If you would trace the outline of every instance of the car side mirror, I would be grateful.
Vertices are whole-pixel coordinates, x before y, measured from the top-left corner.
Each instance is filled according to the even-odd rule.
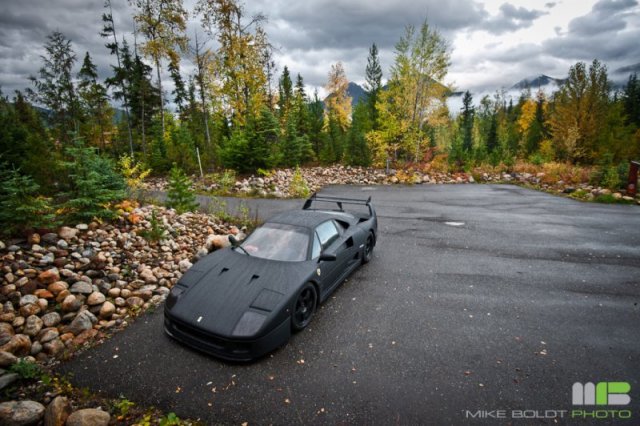
[[[236,239],[234,235],[230,235],[229,234],[228,239],[231,244],[231,245],[235,247],[239,245],[239,241]]]
[[[320,255],[319,260],[320,261],[336,261],[337,258],[335,254],[332,254],[324,253]]]

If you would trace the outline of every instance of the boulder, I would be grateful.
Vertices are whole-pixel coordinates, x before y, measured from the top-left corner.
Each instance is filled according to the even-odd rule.
[[[50,312],[41,317],[44,327],[54,327],[60,323],[61,319],[60,314],[56,312]]]
[[[115,312],[116,308],[114,304],[108,301],[106,301],[102,306],[100,309],[99,314],[100,318],[107,319],[111,318],[111,317]]]
[[[105,302],[106,298],[102,293],[98,292],[93,292],[88,296],[87,301],[87,305],[92,306],[99,305]]]
[[[30,315],[26,320],[25,326],[23,332],[26,336],[35,337],[39,333],[43,326],[43,322],[41,318],[35,315]]]
[[[0,368],[6,369],[7,368],[14,364],[18,361],[17,357],[11,353],[6,351],[0,351]]]
[[[66,226],[59,229],[58,233],[59,237],[60,237],[66,240],[69,240],[73,238],[77,235],[78,231],[78,230],[73,228],[67,227]]]
[[[91,284],[84,281],[78,281],[71,286],[70,291],[71,293],[78,294],[85,294],[89,295],[93,292],[93,288]]]
[[[42,272],[38,275],[38,280],[43,284],[47,285],[55,282],[60,280],[60,277],[59,272],[57,268],[53,268]]]
[[[64,426],[67,419],[71,413],[71,407],[67,398],[62,396],[58,396],[50,402],[45,411],[44,418],[44,426]]]
[[[11,340],[11,339],[15,334],[14,329],[12,325],[4,322],[0,322],[0,346],[1,346],[5,344]]]
[[[97,322],[97,318],[90,312],[85,310],[79,313],[74,319],[69,326],[65,327],[64,331],[72,333],[77,336],[77,335],[86,330],[91,329],[96,322]]]
[[[45,407],[40,403],[33,401],[26,400],[24,401],[10,401],[0,403],[0,424],[7,426],[21,426],[34,425],[38,424],[44,415]]]
[[[18,379],[19,379],[19,375],[15,373],[9,373],[0,376],[0,391],[6,387],[10,385]]]
[[[21,334],[17,334],[12,337],[10,341],[0,347],[0,351],[6,351],[11,353],[17,356],[25,356],[30,354],[31,346],[31,341],[28,335]]]
[[[94,409],[91,408],[79,410],[73,413],[67,418],[66,425],[69,426],[108,426],[111,418],[108,413],[99,409]]]

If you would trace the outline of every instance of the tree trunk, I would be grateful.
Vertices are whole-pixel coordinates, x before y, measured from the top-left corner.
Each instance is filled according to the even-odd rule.
[[[162,137],[164,137],[165,131],[164,107],[164,99],[163,94],[161,77],[160,68],[160,62],[157,57],[155,61],[158,83],[160,99],[160,113],[161,119]]]

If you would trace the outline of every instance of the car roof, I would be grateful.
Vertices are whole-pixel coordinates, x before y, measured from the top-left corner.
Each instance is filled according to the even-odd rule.
[[[318,225],[327,220],[334,219],[340,219],[349,221],[353,220],[354,216],[348,213],[336,211],[310,210],[290,210],[277,214],[266,221],[266,223],[273,223],[288,224],[310,228],[314,228]]]

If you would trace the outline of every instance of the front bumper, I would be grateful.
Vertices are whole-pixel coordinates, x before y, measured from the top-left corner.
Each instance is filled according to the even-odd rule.
[[[173,338],[187,345],[206,353],[228,361],[250,361],[260,357],[283,345],[289,340],[291,333],[290,317],[288,318],[265,335],[255,339],[237,339],[215,335],[176,319],[165,311],[164,328],[166,333]]]

